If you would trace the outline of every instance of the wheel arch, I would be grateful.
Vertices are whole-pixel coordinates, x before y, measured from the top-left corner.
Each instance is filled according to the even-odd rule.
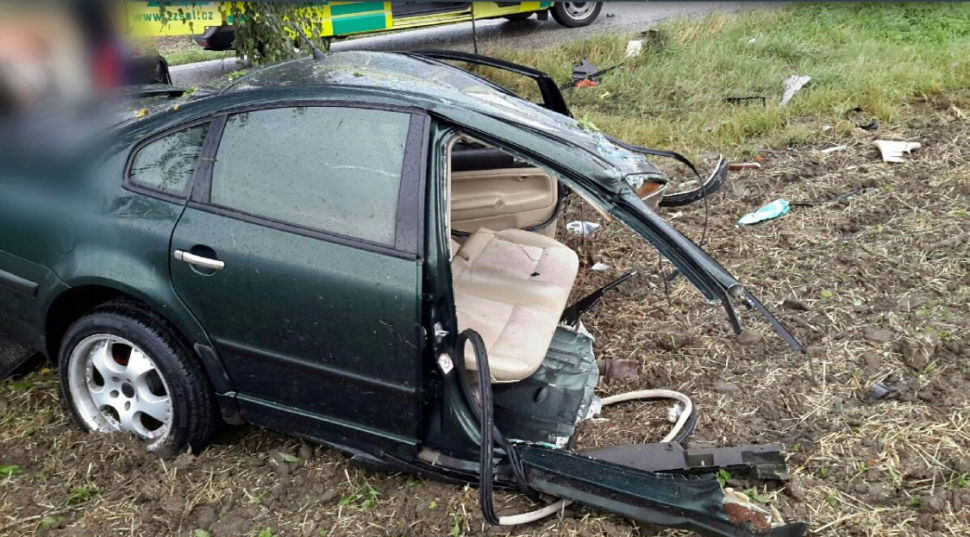
[[[44,323],[44,345],[49,358],[56,364],[62,339],[71,324],[93,309],[112,300],[127,298],[136,302],[148,312],[159,316],[172,326],[176,333],[199,360],[217,393],[234,392],[234,387],[226,370],[204,330],[192,314],[176,299],[177,304],[167,304],[159,301],[138,290],[119,283],[94,280],[76,283],[52,298],[46,312]]]

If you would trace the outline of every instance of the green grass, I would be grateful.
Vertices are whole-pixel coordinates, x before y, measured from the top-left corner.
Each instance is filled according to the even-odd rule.
[[[824,5],[795,5],[776,11],[760,11],[736,15],[717,13],[700,20],[674,20],[648,33],[643,54],[603,78],[599,87],[567,90],[566,98],[576,116],[630,142],[693,153],[702,150],[752,154],[764,146],[795,146],[858,130],[842,116],[857,105],[884,124],[901,119],[913,101],[949,93],[950,101],[963,108],[970,102],[970,4]],[[483,52],[546,70],[560,83],[569,80],[573,64],[585,58],[602,69],[622,60],[629,37],[610,34],[541,50],[504,50],[499,42]],[[784,79],[799,73],[814,78],[786,107],[778,106]],[[730,104],[723,101],[728,96],[766,96],[768,104]],[[516,91],[529,92],[526,80],[499,76],[498,81]],[[821,125],[831,124],[835,128],[824,134]]]
[[[165,55],[166,60],[168,61],[170,66],[180,65],[216,59],[231,59],[235,57],[234,51],[209,51],[198,47],[194,50],[190,49],[181,50]]]

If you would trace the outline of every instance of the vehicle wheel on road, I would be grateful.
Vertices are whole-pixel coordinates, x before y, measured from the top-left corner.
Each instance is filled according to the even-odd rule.
[[[160,61],[157,68],[157,72],[156,79],[157,83],[167,85],[172,85],[172,80],[170,71],[166,63]]]
[[[75,418],[86,430],[98,432],[128,431],[145,442],[147,449],[163,457],[173,457],[191,448],[196,453],[209,442],[218,421],[213,392],[201,365],[170,324],[137,302],[118,299],[96,308],[73,324],[63,338],[58,360],[62,396]]]
[[[516,13],[504,16],[505,19],[512,21],[525,20],[531,18],[534,14],[534,12],[525,12],[523,13]]]
[[[602,8],[602,4],[598,2],[556,2],[551,9],[552,16],[559,24],[571,28],[586,26],[592,23],[598,16]]]

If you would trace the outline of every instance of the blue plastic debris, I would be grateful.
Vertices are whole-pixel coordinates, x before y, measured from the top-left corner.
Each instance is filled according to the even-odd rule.
[[[778,199],[762,207],[756,211],[745,215],[740,218],[738,222],[739,226],[755,224],[763,221],[777,218],[789,212],[790,206],[788,200],[782,199]]]

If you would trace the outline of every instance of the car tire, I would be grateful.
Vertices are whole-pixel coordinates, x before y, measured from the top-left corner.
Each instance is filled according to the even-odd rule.
[[[593,22],[598,16],[602,9],[602,3],[596,2],[556,2],[551,9],[552,16],[558,23],[566,27],[573,28],[587,26]]]
[[[171,74],[169,68],[166,63],[160,61],[159,65],[159,69],[161,74],[160,80],[162,84],[171,86],[173,84]]]
[[[198,359],[170,324],[141,303],[129,300],[116,300],[94,309],[70,326],[64,337],[58,354],[62,396],[74,418],[85,430],[103,432],[128,431],[146,443],[146,449],[164,458],[173,457],[190,449],[196,454],[208,444],[218,424],[218,415],[213,391]]]

